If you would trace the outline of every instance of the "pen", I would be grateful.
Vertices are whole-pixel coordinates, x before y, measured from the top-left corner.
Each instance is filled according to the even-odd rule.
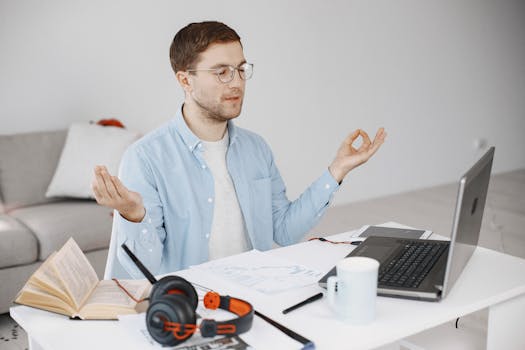
[[[282,311],[283,314],[286,314],[298,308],[307,304],[315,301],[322,298],[323,297],[323,293],[319,293],[315,295],[310,297],[305,300]]]
[[[256,310],[254,310],[254,314],[258,316],[278,329],[293,339],[303,344],[303,348],[300,350],[310,350],[315,349],[315,343],[310,340],[298,334],[268,317],[262,314]],[[211,291],[211,289],[201,285],[195,283],[191,283],[202,289],[207,291]]]
[[[302,350],[308,350],[315,349],[315,344],[311,341],[298,334],[268,317],[262,314],[256,310],[254,310],[255,315],[256,315],[263,319],[272,325],[277,328],[290,337],[296,340],[302,344],[303,344],[303,346]]]

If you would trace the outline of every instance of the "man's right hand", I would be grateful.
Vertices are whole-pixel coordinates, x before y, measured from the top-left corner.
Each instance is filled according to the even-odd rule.
[[[111,176],[105,166],[96,166],[94,170],[94,179],[92,183],[92,189],[98,204],[117,210],[120,214],[123,217],[129,221],[136,222],[141,222],[145,215],[145,210],[141,196],[138,192],[129,191],[116,176]]]

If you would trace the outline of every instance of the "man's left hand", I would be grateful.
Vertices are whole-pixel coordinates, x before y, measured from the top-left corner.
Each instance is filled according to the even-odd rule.
[[[339,149],[333,162],[329,167],[330,172],[339,183],[341,182],[348,172],[364,163],[374,154],[375,154],[383,143],[387,135],[383,128],[379,128],[372,143],[368,135],[364,130],[358,129],[356,130],[345,139]],[[352,145],[361,135],[362,141],[361,146],[357,149]]]

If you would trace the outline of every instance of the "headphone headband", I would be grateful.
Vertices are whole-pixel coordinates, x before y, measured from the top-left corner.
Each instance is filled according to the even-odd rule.
[[[217,293],[212,291],[206,294],[204,298],[204,304],[207,309],[215,309],[219,308],[228,311],[237,315],[238,317],[232,319],[219,322],[211,319],[204,319],[199,326],[202,337],[212,337],[219,334],[240,334],[248,331],[251,327],[253,321],[254,311],[252,306],[249,302],[236,298],[228,296],[221,296]]]

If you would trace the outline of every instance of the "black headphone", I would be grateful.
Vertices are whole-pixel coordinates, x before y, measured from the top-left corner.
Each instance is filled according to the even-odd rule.
[[[198,302],[198,296],[193,286],[184,278],[177,276],[167,276],[154,284],[150,296],[150,302],[146,316],[146,324],[151,337],[164,346],[174,346],[188,340],[198,329],[203,337],[213,337],[217,335],[234,335],[243,333],[249,330],[252,325],[254,312],[251,304],[243,300],[227,296],[220,296],[217,292],[209,291],[204,297],[204,306],[208,309],[215,309],[219,308],[235,314],[239,317],[224,321],[217,321],[213,319],[203,319],[199,325],[196,324],[196,310]]]
[[[236,335],[249,331],[253,323],[254,309],[250,303],[241,299],[228,296],[222,296],[213,291],[207,292],[204,298],[204,307],[213,310],[219,308],[235,314],[239,317],[224,321],[218,321],[211,319],[203,319],[198,326],[196,322],[197,317],[196,312],[198,301],[197,293],[191,283],[179,276],[167,276],[157,281],[152,275],[126,246],[122,243],[122,247],[146,277],[153,285],[149,299],[149,304],[146,315],[146,324],[148,331],[154,340],[164,346],[174,346],[188,340],[198,329],[203,337],[213,337],[217,335]]]

